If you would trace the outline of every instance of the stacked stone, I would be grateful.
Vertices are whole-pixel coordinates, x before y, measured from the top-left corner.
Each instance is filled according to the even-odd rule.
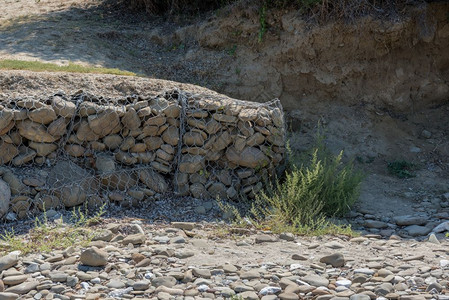
[[[123,205],[139,205],[143,202],[161,198],[169,189],[170,182],[175,179],[175,190],[180,195],[190,195],[196,198],[236,199],[242,196],[253,198],[282,160],[284,151],[284,132],[281,107],[274,101],[270,106],[224,98],[192,95],[175,91],[170,91],[154,97],[135,96],[114,100],[97,97],[81,91],[70,97],[59,93],[44,100],[26,99],[3,101],[0,107],[0,192],[5,194],[0,204],[0,217],[9,211],[22,219],[31,210],[43,210],[59,207],[72,207],[87,202],[94,207],[109,201],[119,202]]]
[[[282,111],[278,102],[262,105],[248,102],[231,100],[227,98],[210,100],[200,96],[190,96],[187,101],[185,114],[186,126],[183,136],[183,144],[179,170],[175,180],[180,195],[191,195],[197,198],[205,198],[236,199],[242,197],[254,198],[281,162],[285,151],[285,136]]]

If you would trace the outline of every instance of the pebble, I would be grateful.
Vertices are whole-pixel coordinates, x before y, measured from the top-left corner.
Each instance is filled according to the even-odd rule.
[[[176,225],[172,223],[170,228],[149,232],[143,224],[141,233],[136,226],[135,233],[116,239],[120,226],[106,226],[108,238],[94,242],[102,249],[92,245],[84,249],[77,245],[62,251],[39,254],[26,254],[14,253],[0,258],[3,263],[10,266],[4,269],[1,277],[6,289],[0,292],[0,299],[16,299],[22,296],[27,299],[130,299],[137,298],[180,299],[231,298],[275,300],[280,299],[359,300],[384,299],[399,300],[422,300],[431,298],[449,300],[447,289],[449,273],[449,260],[445,259],[448,242],[443,238],[439,244],[415,240],[386,240],[377,235],[373,235],[349,239],[335,237],[317,238],[290,237],[265,233],[256,235],[243,247],[236,247],[234,242],[225,238],[215,239],[203,238],[201,226],[194,223],[187,225]],[[201,238],[191,237],[185,233],[183,228],[196,231]],[[99,230],[97,236],[103,236],[103,231]],[[250,241],[261,241],[254,244]]]

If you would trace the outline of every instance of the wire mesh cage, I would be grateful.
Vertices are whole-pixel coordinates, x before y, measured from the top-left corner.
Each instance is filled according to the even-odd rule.
[[[283,111],[279,99],[264,104],[237,100],[218,95],[198,95],[179,90],[170,90],[155,96],[144,96],[136,95],[114,99],[110,99],[80,91],[70,96],[58,93],[46,99],[26,98],[1,100],[0,105],[0,194],[5,201],[0,201],[0,216],[10,213],[23,218],[40,210],[75,206],[86,203],[93,208],[112,201],[124,206],[137,206],[172,195],[238,200],[243,197],[252,199],[263,187],[264,182],[274,175],[285,159],[285,132]]]

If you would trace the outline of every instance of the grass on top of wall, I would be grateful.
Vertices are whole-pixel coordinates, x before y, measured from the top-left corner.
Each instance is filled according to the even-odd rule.
[[[14,60],[6,59],[4,60],[0,60],[0,69],[13,70],[25,70],[43,72],[43,71],[52,72],[60,72],[83,73],[89,73],[108,74],[117,75],[134,76],[138,76],[135,73],[114,68],[107,68],[86,66],[70,63],[67,65],[59,65],[52,63],[45,63],[37,61],[32,61]]]

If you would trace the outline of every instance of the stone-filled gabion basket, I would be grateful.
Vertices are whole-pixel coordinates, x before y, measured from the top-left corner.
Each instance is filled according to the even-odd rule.
[[[285,154],[285,133],[283,112],[279,99],[263,104],[232,99],[225,96],[197,95],[178,90],[171,90],[154,97],[134,95],[118,99],[108,99],[81,91],[69,96],[59,93],[45,99],[27,98],[0,100],[0,216],[11,215],[23,218],[36,211],[60,207],[73,207],[87,202],[89,206],[99,206],[109,201],[136,206],[171,195],[227,199],[253,198],[283,163]]]

